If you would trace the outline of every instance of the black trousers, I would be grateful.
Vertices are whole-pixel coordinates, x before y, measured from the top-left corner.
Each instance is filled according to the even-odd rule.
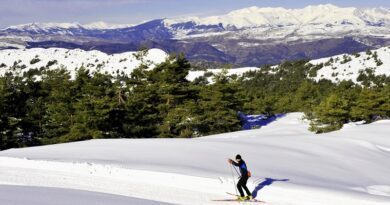
[[[244,195],[243,188],[249,197],[251,195],[251,193],[247,187],[246,184],[248,180],[248,176],[242,176],[239,180],[237,184],[238,191],[239,191],[241,196],[244,197]]]

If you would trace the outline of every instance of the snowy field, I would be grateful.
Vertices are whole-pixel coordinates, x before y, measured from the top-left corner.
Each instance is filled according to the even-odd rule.
[[[243,131],[193,139],[120,139],[96,140],[22,149],[13,149],[0,152],[0,184],[41,187],[50,190],[57,188],[74,190],[58,197],[66,197],[70,194],[75,194],[79,197],[85,197],[86,191],[103,193],[98,197],[107,198],[106,194],[111,194],[123,196],[175,204],[237,204],[237,202],[216,202],[212,200],[233,198],[225,192],[235,193],[233,184],[238,179],[232,177],[227,158],[233,158],[238,152],[242,155],[252,173],[248,186],[255,197],[271,205],[378,205],[390,204],[390,120],[379,121],[368,125],[348,124],[340,131],[319,135],[309,133],[307,122],[301,120],[302,113],[291,113],[258,130]],[[7,192],[0,188],[0,200],[2,200]],[[146,204],[155,202],[145,201],[131,204]],[[84,204],[99,204],[92,201]]]
[[[102,205],[110,204],[121,205],[137,204],[154,205],[164,204],[163,203],[146,200],[132,198],[115,195],[84,191],[54,188],[42,187],[14,186],[6,185],[2,185],[0,188],[0,194],[1,204],[12,205],[54,205],[52,204],[61,205],[87,205],[89,204]]]

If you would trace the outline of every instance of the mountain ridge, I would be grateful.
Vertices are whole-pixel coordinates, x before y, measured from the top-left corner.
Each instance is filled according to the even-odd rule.
[[[131,26],[110,26],[102,22],[94,24],[84,25],[77,23],[70,23],[58,24],[52,23],[42,24],[36,23],[18,26],[12,26],[0,31],[0,48],[37,48],[63,47],[71,49],[76,48],[87,50],[97,49],[110,54],[136,50],[143,47],[159,48],[169,52],[184,52],[192,62],[214,62],[239,66],[256,66],[279,63],[285,60],[295,60],[303,58],[321,58],[341,54],[347,52],[352,53],[390,45],[390,9],[382,8],[363,9],[351,7],[343,8],[328,4],[315,6],[308,6],[301,9],[269,8],[250,7],[233,11],[223,15],[204,17],[186,17],[170,19],[157,19]]]

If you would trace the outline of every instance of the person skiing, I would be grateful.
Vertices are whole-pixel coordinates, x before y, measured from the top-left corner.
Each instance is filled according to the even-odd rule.
[[[239,191],[240,195],[239,200],[249,200],[253,198],[251,193],[247,187],[246,184],[250,176],[250,172],[248,171],[247,166],[245,162],[241,157],[241,155],[237,154],[236,157],[236,161],[232,160],[233,159],[228,159],[228,162],[233,165],[239,167],[240,173],[241,175],[239,180],[237,184],[237,187]],[[244,189],[247,195],[247,197],[245,197],[243,190]]]

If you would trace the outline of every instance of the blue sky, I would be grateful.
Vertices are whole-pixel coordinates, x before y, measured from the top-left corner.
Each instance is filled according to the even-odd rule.
[[[0,0],[0,27],[3,28],[11,25],[35,22],[72,22],[87,23],[99,21],[104,21],[110,23],[137,23],[151,19],[183,16],[190,15],[202,16],[222,14],[230,11],[251,6],[268,7],[300,8],[311,5],[330,3],[340,6],[369,7],[383,7],[390,8],[390,0],[337,0],[246,0]]]

